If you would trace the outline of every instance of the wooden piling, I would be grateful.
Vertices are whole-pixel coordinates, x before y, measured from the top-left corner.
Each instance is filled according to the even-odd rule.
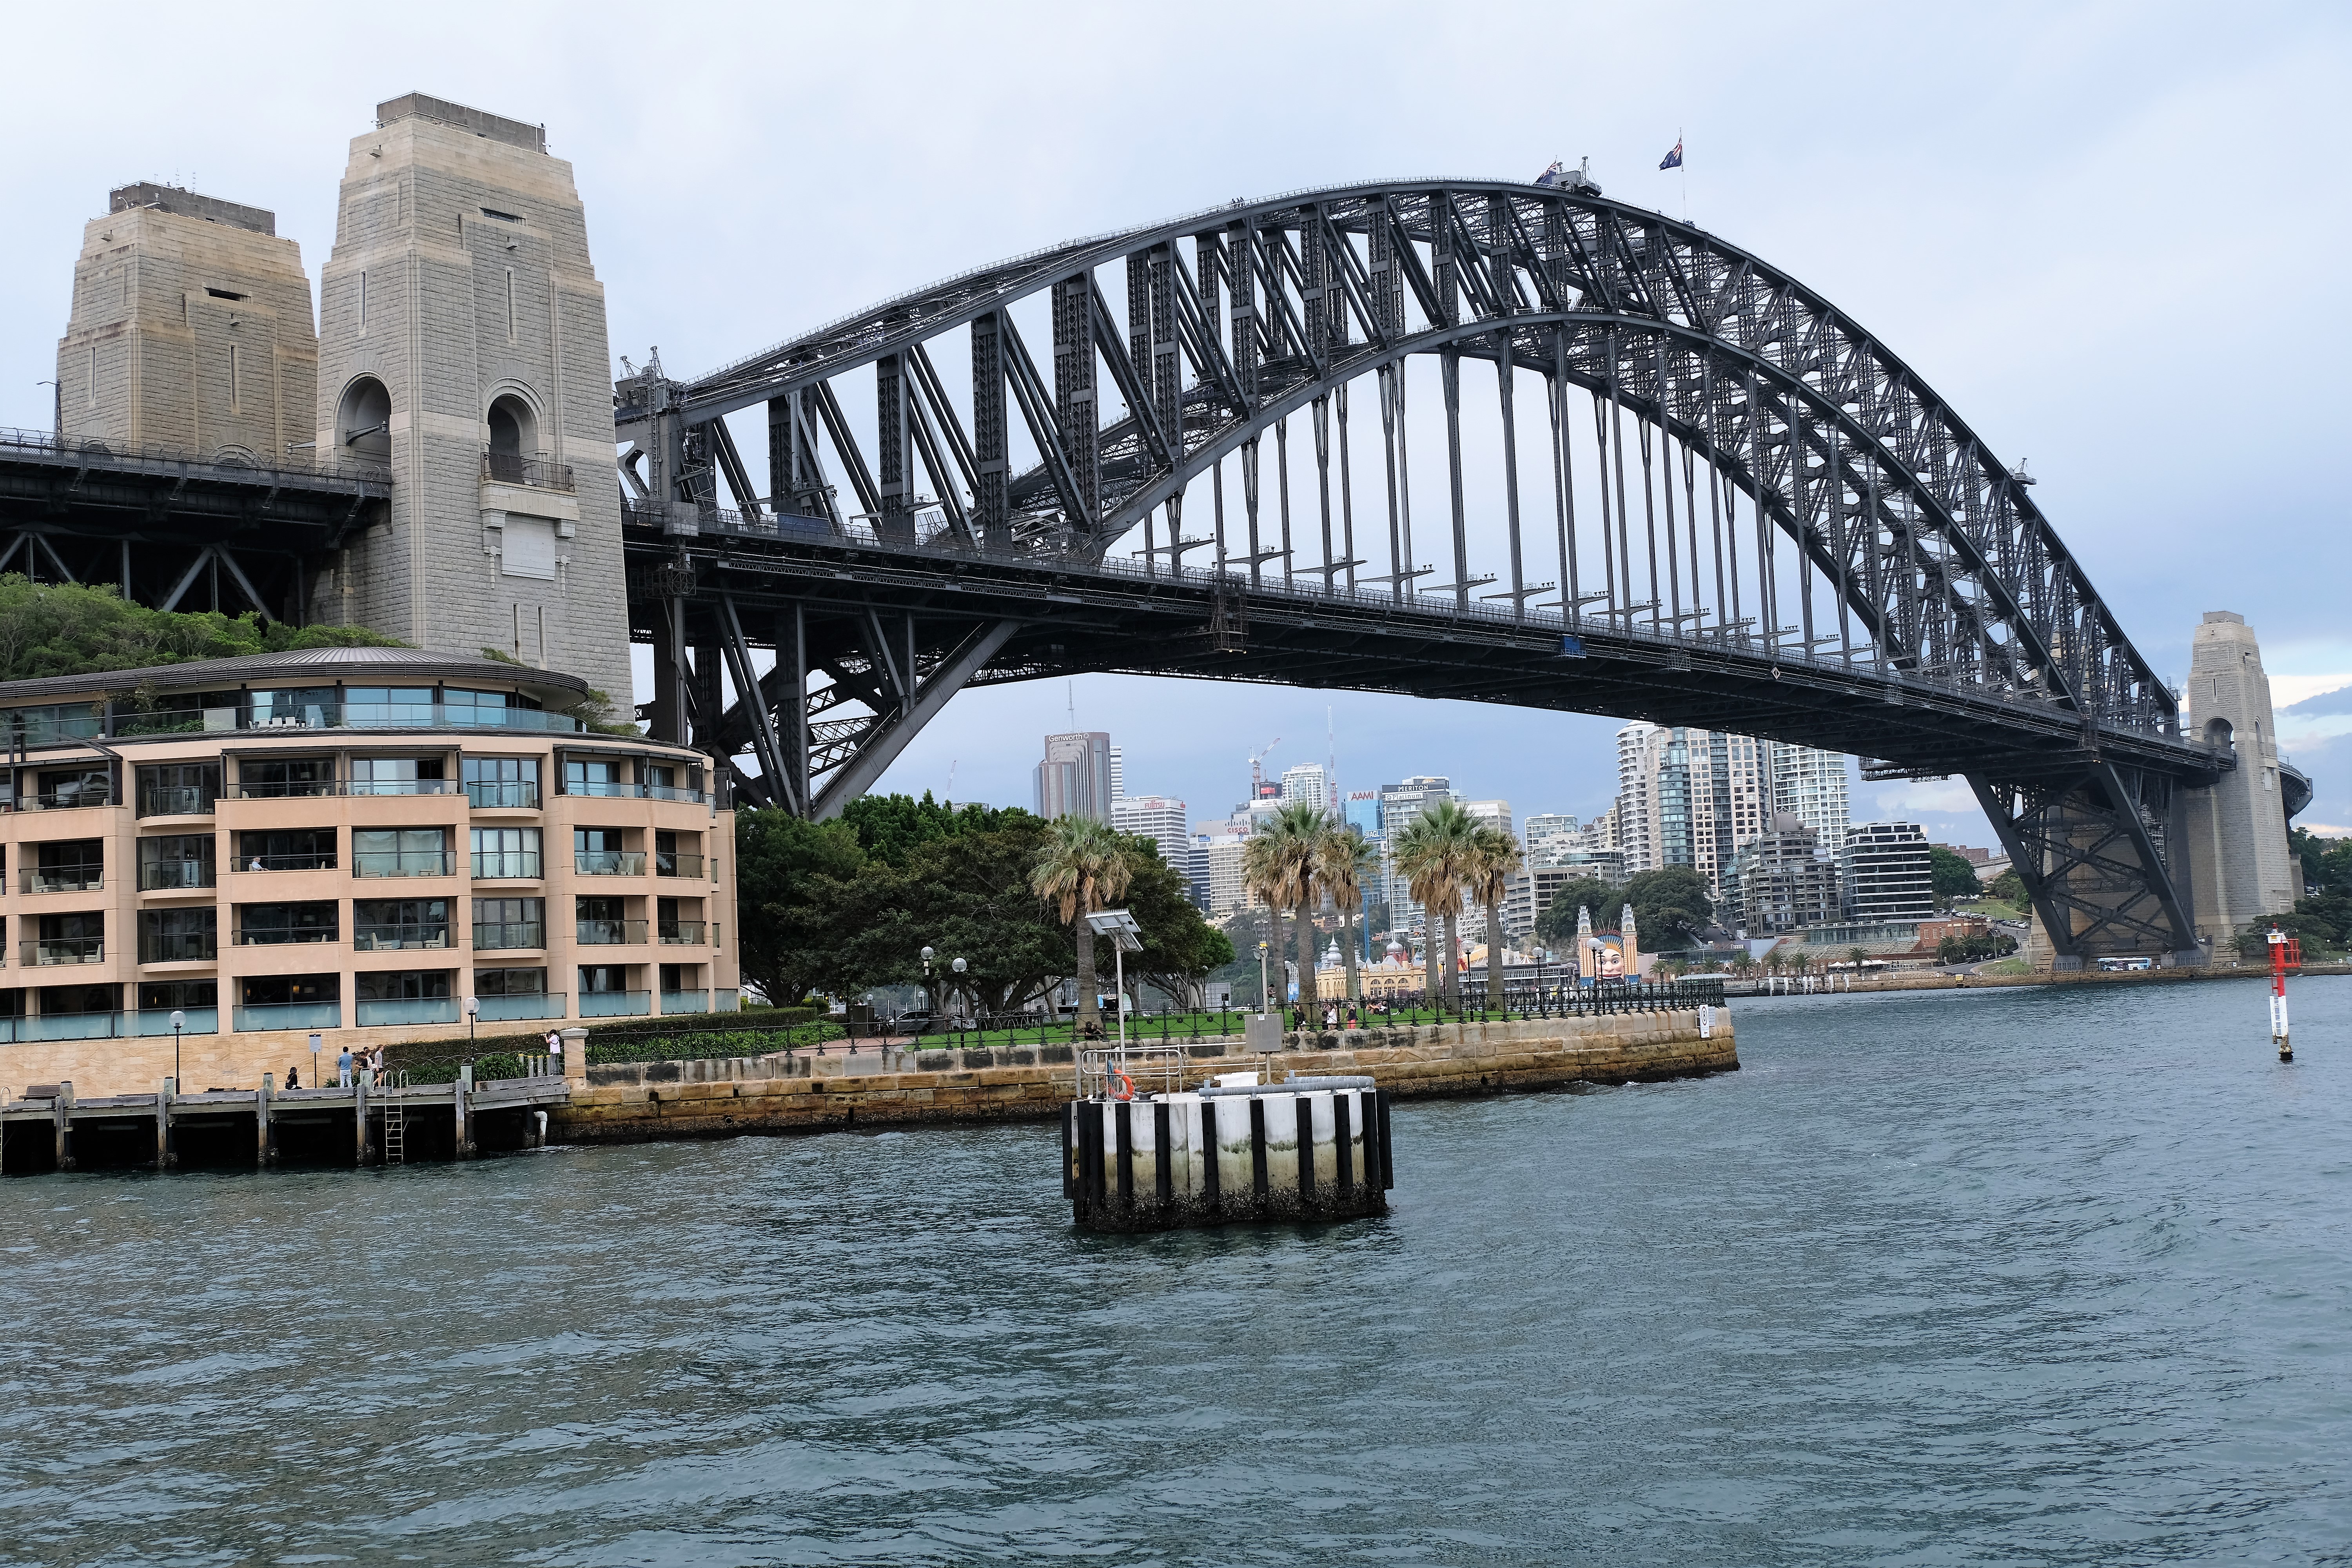
[[[58,1097],[53,1102],[55,1126],[56,1168],[61,1172],[76,1169],[72,1148],[71,1114],[73,1103],[73,1086],[69,1080],[58,1084]]]
[[[353,1076],[353,1102],[355,1131],[355,1163],[363,1166],[369,1163],[370,1153],[367,1094],[364,1073]]]
[[[260,1082],[256,1103],[257,1129],[257,1163],[258,1167],[268,1168],[277,1164],[277,1152],[273,1119],[274,1076],[266,1071]]]
[[[453,1104],[454,1157],[461,1160],[474,1158],[477,1152],[474,1122],[472,1064],[461,1065],[458,1077],[453,1085]]]
[[[155,1102],[154,1163],[156,1169],[169,1169],[176,1165],[176,1152],[173,1142],[172,1106],[176,1091],[175,1079],[165,1078],[159,1080]]]

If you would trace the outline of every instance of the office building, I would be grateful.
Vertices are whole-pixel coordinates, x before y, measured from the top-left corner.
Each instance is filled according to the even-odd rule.
[[[1194,836],[1195,849],[1204,868],[1206,887],[1205,910],[1213,918],[1223,918],[1244,909],[1249,902],[1244,883],[1244,856],[1247,837],[1231,833],[1202,833]]]
[[[1034,771],[1035,812],[1048,820],[1064,816],[1078,816],[1108,823],[1111,820],[1112,786],[1109,736],[1104,731],[1055,734],[1045,737],[1045,756]]]
[[[1109,748],[1109,797],[1115,802],[1126,796],[1123,765],[1123,752],[1120,747],[1114,745]]]
[[[1149,795],[1114,798],[1111,808],[1111,825],[1119,833],[1150,838],[1157,847],[1162,860],[1188,875],[1192,834],[1188,825],[1185,803],[1170,797]]]
[[[1288,768],[1282,773],[1280,788],[1282,799],[1286,803],[1295,802],[1304,803],[1318,810],[1328,810],[1333,803],[1332,781],[1328,770],[1322,764],[1307,763]]]
[[[1845,919],[1857,923],[1879,923],[1932,919],[1935,912],[1931,850],[1921,827],[1916,824],[1880,822],[1851,827],[1844,836],[1841,860]]]

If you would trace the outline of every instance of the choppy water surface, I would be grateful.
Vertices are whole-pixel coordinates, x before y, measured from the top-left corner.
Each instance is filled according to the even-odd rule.
[[[1741,1004],[1742,1073],[1708,1081],[1399,1109],[1396,1212],[1347,1226],[1092,1239],[1068,1230],[1046,1128],[856,1135],[578,1151],[389,1172],[40,1177],[0,1184],[0,1562],[714,1563],[2314,1563],[2352,1552],[2352,981],[2299,984],[2301,1062],[2276,1066],[2252,984],[2064,994],[2035,991]]]

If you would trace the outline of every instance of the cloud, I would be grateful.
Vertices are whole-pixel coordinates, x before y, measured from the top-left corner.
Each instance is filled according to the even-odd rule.
[[[2273,701],[2276,708],[2297,707],[2319,698],[2352,688],[2352,671],[2329,674],[2305,675],[2272,674],[2269,678]],[[2352,691],[2346,691],[2346,700],[2352,703]]]

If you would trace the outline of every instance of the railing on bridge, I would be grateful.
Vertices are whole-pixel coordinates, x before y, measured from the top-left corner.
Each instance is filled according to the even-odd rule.
[[[49,432],[0,426],[0,460],[12,457],[55,463],[86,463],[92,467],[175,473],[243,482],[354,482],[383,487],[393,481],[390,467],[342,456],[322,462],[285,453],[274,458],[220,448],[206,456],[163,444],[113,444],[93,438],[58,436]]]

